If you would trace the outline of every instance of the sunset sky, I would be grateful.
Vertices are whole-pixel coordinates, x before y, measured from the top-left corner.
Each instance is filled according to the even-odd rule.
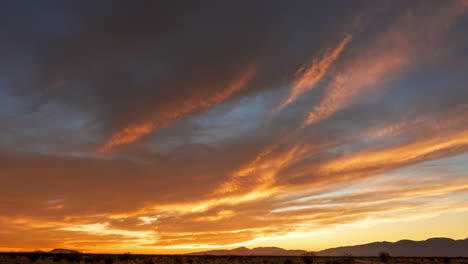
[[[432,237],[468,238],[468,0],[401,1],[331,0],[323,1],[295,0],[119,1],[115,0],[51,1],[5,1],[0,2],[0,251],[49,250],[55,248],[79,249],[85,252],[179,253],[240,247],[274,246],[289,249],[314,250],[379,241],[422,240]]]

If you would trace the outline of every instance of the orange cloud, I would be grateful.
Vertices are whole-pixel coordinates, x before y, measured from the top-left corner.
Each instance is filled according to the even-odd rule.
[[[365,151],[346,157],[335,160],[320,167],[320,172],[324,174],[337,174],[344,178],[358,176],[367,173],[376,173],[397,167],[430,159],[458,154],[468,148],[468,130],[466,129],[446,136],[424,139],[420,141],[414,142],[391,148],[380,150],[371,150]]]
[[[275,110],[275,112],[280,111],[293,102],[302,94],[313,89],[317,84],[327,73],[332,64],[336,61],[345,48],[347,44],[352,40],[352,36],[348,34],[339,44],[338,46],[333,49],[327,50],[320,58],[314,58],[310,65],[304,65],[298,70],[296,74],[296,78],[289,94],[288,98],[281,103]]]
[[[451,23],[467,9],[466,1],[454,1],[447,7],[442,8],[435,14],[421,21],[421,16],[411,11],[405,14],[378,39],[373,43],[365,54],[360,54],[358,58],[347,63],[345,69],[337,75],[327,88],[323,99],[309,112],[302,125],[304,127],[314,124],[328,118],[337,112],[345,108],[372,91],[384,91],[390,82],[403,74],[408,67],[418,62],[435,60],[439,57],[433,54],[441,53],[434,47],[442,37],[443,33]],[[420,44],[425,42],[433,42],[431,46]]]
[[[254,200],[237,200],[231,203],[227,201],[214,202],[208,207],[198,207],[204,210],[192,210],[202,204],[186,204],[186,209],[165,215],[162,210],[166,208],[177,210],[177,205],[159,205],[159,217],[152,216],[154,223],[140,227],[136,230],[131,226],[111,226],[104,216],[101,221],[89,223],[52,223],[22,219],[10,221],[8,226],[14,223],[16,228],[8,227],[8,230],[15,230],[17,243],[0,243],[0,247],[21,245],[35,247],[50,247],[60,245],[64,247],[83,248],[88,251],[124,252],[132,249],[132,252],[163,252],[167,249],[178,249],[180,254],[181,249],[230,247],[262,242],[268,244],[268,239],[285,239],[308,234],[312,231],[324,230],[337,226],[383,222],[401,221],[401,218],[428,217],[442,213],[463,210],[468,207],[466,202],[455,202],[439,198],[468,192],[468,183],[464,178],[442,179],[438,181],[433,180],[419,181],[411,179],[407,182],[393,182],[390,186],[386,181],[375,184],[370,181],[370,186],[355,189],[352,194],[339,194],[328,197],[318,197],[299,202],[276,198],[271,200],[268,195]],[[33,233],[31,240],[26,242],[19,236],[23,230]],[[357,166],[346,166],[335,171],[341,173]],[[436,204],[430,201],[416,201],[420,198],[438,199]],[[57,242],[45,233],[53,234],[63,239]],[[283,192],[297,193],[297,189],[283,188]],[[128,215],[114,221],[131,219],[135,217]],[[303,190],[310,190],[310,185],[299,186]],[[372,161],[362,158],[363,166]],[[264,154],[257,162],[267,158],[268,154]],[[140,225],[140,221],[134,221],[134,225]],[[329,178],[329,173],[321,176]],[[0,238],[6,236],[0,232]],[[344,161],[340,158],[337,163]],[[142,210],[139,214],[146,214]],[[204,213],[207,209],[212,211]],[[348,180],[345,184],[349,187]],[[340,187],[335,186],[337,191]],[[323,188],[319,186],[315,189]]]
[[[364,92],[373,89],[378,89],[384,86],[386,81],[388,81],[390,74],[401,70],[410,63],[405,51],[396,49],[385,53],[379,54],[366,60],[362,59],[358,60],[348,68],[346,72],[338,74],[327,88],[324,99],[317,105],[313,109],[308,115],[302,126],[308,126],[318,122],[329,117],[338,111],[344,108],[353,102]]]
[[[236,213],[231,210],[220,210],[216,215],[212,216],[202,216],[195,219],[195,221],[218,221],[222,219],[231,217],[235,215],[235,214]]]
[[[164,112],[160,112],[155,116],[153,120],[148,121],[127,127],[113,134],[109,140],[100,149],[101,152],[107,152],[111,151],[116,147],[120,145],[129,144],[152,132],[157,129],[168,125],[196,111],[203,110],[225,101],[236,92],[244,88],[256,75],[256,68],[252,65],[248,70],[239,77],[231,82],[226,89],[209,96],[203,97],[195,97],[183,102],[179,105],[174,106]]]
[[[465,104],[448,109],[438,113],[435,113],[418,117],[412,120],[405,120],[392,124],[385,124],[367,129],[363,136],[364,139],[373,139],[388,136],[394,136],[406,132],[414,132],[414,129],[423,127],[432,129],[433,131],[449,128],[455,128],[458,126],[466,124],[468,119],[468,105]]]
[[[295,162],[302,159],[308,155],[313,147],[310,145],[296,145],[274,152],[279,147],[276,145],[271,145],[260,152],[254,160],[232,173],[232,178],[222,184],[215,190],[215,194],[219,194],[234,193],[240,191],[244,192],[248,190],[253,193],[263,193],[270,190],[270,191],[275,190],[276,179],[277,175],[282,169],[286,168]]]

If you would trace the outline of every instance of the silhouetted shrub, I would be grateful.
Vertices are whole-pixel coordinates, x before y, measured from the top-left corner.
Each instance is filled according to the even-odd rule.
[[[174,259],[174,264],[182,264],[183,262],[181,257],[179,256],[175,256]]]
[[[40,254],[36,253],[29,253],[31,254],[27,254],[26,256],[29,260],[30,262],[34,262],[38,260],[40,258]]]
[[[353,263],[355,258],[354,257],[354,256],[350,254],[346,254],[343,258],[343,263],[346,264],[351,264]]]
[[[388,262],[390,258],[390,254],[387,252],[380,252],[379,255],[380,260],[383,262]]]
[[[107,264],[113,264],[114,263],[114,259],[112,257],[108,257],[104,259],[104,263]]]
[[[89,256],[87,257],[83,260],[87,263],[99,263],[101,259],[100,257],[96,256]]]
[[[127,261],[131,259],[132,257],[130,252],[126,252],[126,253],[118,255],[118,259],[121,261]]]
[[[289,258],[288,258],[284,260],[283,264],[292,264],[293,263],[291,259]]]
[[[71,254],[66,254],[65,258],[67,262],[72,262],[72,263],[81,261],[82,257],[83,256],[79,253],[69,253]]]
[[[307,252],[309,253],[305,253],[302,257],[303,262],[306,264],[312,264],[314,261],[315,254],[311,252]]]

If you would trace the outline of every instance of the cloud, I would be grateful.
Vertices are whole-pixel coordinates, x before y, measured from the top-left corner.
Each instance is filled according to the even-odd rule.
[[[456,128],[465,125],[467,118],[467,105],[458,105],[442,111],[425,115],[414,119],[404,120],[394,124],[384,124],[369,128],[364,134],[363,139],[373,139],[398,135],[410,131],[414,131],[417,127],[422,131],[420,132],[431,130],[435,132],[437,130],[443,130],[451,128]]]
[[[194,98],[181,102],[181,105],[168,109],[163,112],[158,112],[158,114],[154,116],[155,120],[147,121],[142,124],[134,125],[126,128],[113,134],[109,141],[100,150],[104,152],[108,152],[118,145],[128,144],[131,143],[159,128],[167,125],[193,112],[203,110],[225,101],[233,94],[246,87],[246,84],[254,78],[256,73],[254,66],[250,66],[242,76],[237,79],[232,81],[225,90],[216,93],[212,95],[208,95],[208,98]]]
[[[296,73],[296,78],[293,83],[291,90],[288,97],[278,106],[275,112],[280,111],[293,102],[302,94],[311,90],[315,87],[318,83],[327,73],[329,69],[338,58],[348,44],[352,38],[349,34],[333,49],[329,49],[322,54],[320,58],[314,58],[310,64],[302,66]]]
[[[468,146],[468,130],[462,130],[462,131],[443,137],[423,139],[423,140],[381,150],[372,150],[360,152],[354,155],[338,159],[328,164],[324,164],[321,169],[325,173],[335,174],[340,173],[344,177],[348,177],[345,175],[352,175],[355,173],[361,174],[366,171],[375,172],[389,169],[395,166],[401,166],[407,164],[419,162],[428,159],[434,159],[438,157],[449,156],[464,152]]]
[[[315,37],[323,33],[316,32],[313,37],[296,26],[303,19],[310,19],[310,14],[299,9],[312,6],[307,3],[295,3],[286,7],[296,15],[290,16],[281,2],[270,3],[267,8],[261,3],[232,3],[224,5],[214,2],[193,4],[169,3],[122,3],[116,5],[80,3],[55,5],[51,2],[42,7],[32,6],[27,9],[15,4],[10,7],[15,16],[4,14],[6,32],[21,32],[22,39],[13,33],[2,51],[9,49],[11,53],[22,54],[28,58],[4,60],[1,67],[8,68],[10,73],[5,79],[7,90],[31,112],[47,104],[59,104],[81,113],[82,117],[90,121],[86,128],[92,127],[94,140],[88,144],[102,150],[114,150],[116,146],[128,145],[145,135],[187,119],[226,101],[234,100],[281,84],[285,78],[296,71],[295,66],[304,63],[304,54],[315,54]],[[291,35],[302,38],[303,42],[296,44],[294,49],[287,48]],[[237,15],[232,14],[235,9],[245,18],[240,22]],[[281,20],[281,30],[277,30],[277,19]],[[44,12],[36,12],[35,8],[43,8]],[[31,20],[30,26],[21,22]],[[338,16],[342,20],[346,20],[347,16]],[[334,14],[334,9],[324,6]],[[282,53],[288,56],[276,56]]]
[[[329,117],[338,111],[344,108],[355,101],[367,89],[372,89],[383,86],[386,78],[393,73],[403,70],[403,67],[407,66],[409,62],[406,56],[400,51],[391,51],[387,53],[380,54],[367,60],[359,61],[349,68],[349,72],[342,73],[337,74],[333,81],[327,88],[324,99],[318,103],[308,115],[302,126],[307,126],[318,122]]]
[[[333,80],[326,89],[324,97],[308,114],[302,125],[304,127],[311,125],[328,118],[337,112],[345,108],[373,91],[384,91],[390,83],[403,74],[407,74],[411,67],[415,67],[417,63],[427,62],[430,55],[434,60],[437,56],[438,50],[435,46],[440,41],[447,26],[452,23],[459,16],[463,14],[466,7],[465,1],[455,1],[448,6],[432,12],[430,17],[422,20],[417,10],[411,10],[406,13],[386,31],[362,54],[352,61],[347,62],[345,68],[335,76]],[[420,44],[420,42],[433,42],[432,46]]]
[[[330,237],[339,237],[342,229],[374,225],[382,227],[382,240],[396,236],[381,223],[391,222],[409,228],[405,231],[409,239],[420,236],[403,221],[425,222],[430,217],[428,229],[449,225],[448,219],[465,219],[467,208],[466,154],[468,150],[467,79],[463,66],[468,55],[465,19],[466,1],[389,3],[383,8],[378,3],[345,1],[338,9],[334,4],[305,1],[206,2],[202,3],[105,1],[98,3],[53,3],[46,0],[39,5],[23,5],[11,2],[7,8],[0,10],[0,29],[8,35],[0,45],[0,125],[0,250],[52,249],[57,247],[82,249],[86,252],[183,253],[202,248],[229,248],[239,246],[275,246],[316,250],[310,241],[316,239],[318,245]],[[360,237],[373,237],[375,229],[365,228]],[[350,243],[362,243],[351,235]],[[362,21],[356,29],[356,16]],[[329,246],[340,246],[330,239]]]

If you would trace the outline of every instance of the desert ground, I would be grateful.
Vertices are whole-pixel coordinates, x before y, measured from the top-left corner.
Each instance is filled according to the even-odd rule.
[[[0,264],[47,264],[51,263],[64,264],[85,264],[89,263],[98,264],[201,264],[205,263],[210,264],[225,264],[229,263],[240,264],[339,264],[468,264],[468,258],[426,257],[390,257],[386,258],[372,257],[356,257],[352,256],[334,257],[298,256],[204,256],[172,255],[148,255],[120,254],[54,254],[32,253],[22,253],[13,252],[9,253],[0,253]]]

